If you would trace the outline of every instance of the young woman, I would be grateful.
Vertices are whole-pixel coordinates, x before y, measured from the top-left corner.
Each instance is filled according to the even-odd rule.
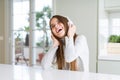
[[[89,69],[89,54],[88,47],[86,39],[84,35],[77,35],[76,32],[76,26],[66,17],[59,15],[54,15],[50,20],[50,27],[52,34],[53,44],[51,48],[49,50],[44,56],[41,62],[41,65],[43,69],[47,69],[54,68],[62,70],[66,70],[81,71],[88,71]]]

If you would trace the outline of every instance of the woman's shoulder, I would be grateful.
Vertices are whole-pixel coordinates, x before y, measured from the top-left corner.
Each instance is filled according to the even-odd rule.
[[[82,34],[78,34],[77,37],[77,39],[86,39],[86,36]]]

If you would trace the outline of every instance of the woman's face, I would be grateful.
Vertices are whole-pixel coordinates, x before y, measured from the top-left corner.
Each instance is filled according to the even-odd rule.
[[[50,25],[51,25],[51,29],[54,35],[60,38],[64,37],[65,33],[65,29],[63,23],[59,22],[60,21],[56,18],[52,18]]]

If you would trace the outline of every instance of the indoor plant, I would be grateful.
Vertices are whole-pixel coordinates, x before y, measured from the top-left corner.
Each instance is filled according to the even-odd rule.
[[[45,6],[42,10],[43,11],[36,12],[36,26],[39,31],[44,30],[42,31],[46,34],[44,34],[42,39],[36,43],[37,47],[41,47],[46,48],[49,46],[49,41],[48,40],[49,34],[48,36],[47,32],[49,28],[49,26],[47,25],[49,25],[47,21],[51,18],[52,12],[51,14],[52,11],[50,7],[49,6]]]
[[[108,41],[107,49],[108,53],[114,53],[112,54],[116,53],[118,53],[116,54],[120,53],[120,35],[110,35]]]

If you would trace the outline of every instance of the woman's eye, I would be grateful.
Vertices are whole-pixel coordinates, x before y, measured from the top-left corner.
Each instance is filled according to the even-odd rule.
[[[54,28],[55,26],[56,25],[52,25],[51,28]]]

